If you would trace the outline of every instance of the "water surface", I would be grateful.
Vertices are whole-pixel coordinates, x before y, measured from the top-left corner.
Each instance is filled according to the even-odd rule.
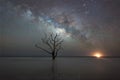
[[[0,58],[0,80],[120,80],[120,58],[104,58],[100,59],[94,58],[86,58],[66,57],[57,57],[55,61],[52,61],[50,57],[31,58],[27,57],[22,57],[18,58],[16,57],[12,58],[9,57],[5,58]]]

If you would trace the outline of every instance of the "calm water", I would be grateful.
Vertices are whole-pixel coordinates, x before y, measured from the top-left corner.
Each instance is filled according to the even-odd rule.
[[[57,57],[55,61],[53,62],[50,57],[46,58],[0,58],[0,80],[120,80],[120,58],[105,58],[101,59],[91,58],[74,58]]]

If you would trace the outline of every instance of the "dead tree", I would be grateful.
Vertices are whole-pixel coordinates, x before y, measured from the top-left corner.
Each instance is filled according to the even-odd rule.
[[[43,48],[40,44],[35,44],[35,48],[36,47],[46,52],[47,53],[51,54],[52,56],[52,58],[54,61],[58,53],[62,48],[63,50],[62,45],[63,41],[62,37],[59,37],[61,36],[56,33],[57,34],[50,33],[52,34],[47,35],[46,33],[44,38],[41,38],[41,42],[45,45],[48,47],[47,48]]]

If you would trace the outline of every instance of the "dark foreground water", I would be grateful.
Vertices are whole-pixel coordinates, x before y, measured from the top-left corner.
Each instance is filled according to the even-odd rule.
[[[49,58],[0,58],[0,80],[120,80],[120,58],[105,58],[101,59],[93,58],[71,58],[59,57],[54,61],[50,60],[52,59],[48,57]]]

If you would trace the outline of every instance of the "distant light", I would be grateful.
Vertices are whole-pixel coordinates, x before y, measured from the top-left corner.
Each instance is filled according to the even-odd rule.
[[[102,57],[102,54],[99,52],[97,52],[93,55],[98,58]]]

